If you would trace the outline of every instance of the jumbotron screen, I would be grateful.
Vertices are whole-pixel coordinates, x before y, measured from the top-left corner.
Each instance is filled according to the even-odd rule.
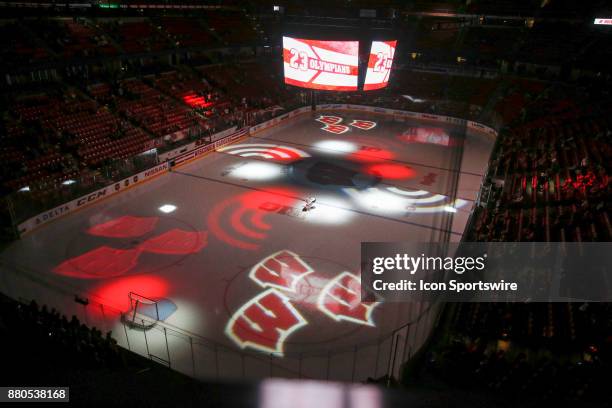
[[[313,89],[341,91],[356,91],[358,86],[358,41],[326,41],[302,39],[283,37],[283,49],[285,83],[291,85]]]
[[[387,86],[396,47],[397,40],[391,41],[373,41],[371,47],[365,80],[363,89],[366,91],[384,88]]]

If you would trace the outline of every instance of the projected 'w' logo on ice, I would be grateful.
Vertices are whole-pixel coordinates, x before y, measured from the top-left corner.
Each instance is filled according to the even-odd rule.
[[[282,250],[265,258],[250,269],[249,278],[265,290],[247,301],[232,316],[226,326],[225,332],[240,348],[252,348],[264,352],[273,353],[277,356],[283,356],[285,343],[291,334],[306,326],[308,322],[297,308],[296,304],[307,305],[311,302],[315,305],[317,310],[334,321],[338,322],[343,321],[373,327],[372,313],[378,303],[361,303],[361,281],[358,275],[345,271],[332,278],[315,277],[315,270],[296,254],[288,250]]]
[[[218,149],[219,152],[225,153],[242,157],[253,157],[262,158],[267,160],[288,161],[296,160],[301,158],[310,157],[309,154],[299,149],[293,147],[271,144],[265,144],[243,144],[231,145]]]
[[[406,215],[422,213],[435,213],[444,211],[454,213],[460,208],[467,204],[467,200],[457,199],[451,201],[448,196],[433,193],[423,190],[407,190],[394,187],[374,187],[361,190],[350,188],[343,190],[348,194],[361,206],[373,211],[383,213],[402,213]]]

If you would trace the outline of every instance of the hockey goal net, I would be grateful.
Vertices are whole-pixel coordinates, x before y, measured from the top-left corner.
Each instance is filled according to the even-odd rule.
[[[152,327],[160,320],[159,315],[159,310],[158,301],[130,291],[128,295],[130,304],[130,308],[123,316],[124,321],[131,326],[144,329]]]

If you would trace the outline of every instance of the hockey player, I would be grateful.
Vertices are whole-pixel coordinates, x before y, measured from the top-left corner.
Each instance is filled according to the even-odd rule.
[[[302,211],[305,212],[309,211],[315,208],[314,203],[316,202],[316,198],[314,197],[309,197],[305,199],[305,201],[306,203],[303,208]]]

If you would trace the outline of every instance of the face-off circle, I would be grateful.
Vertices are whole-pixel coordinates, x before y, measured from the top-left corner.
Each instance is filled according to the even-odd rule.
[[[267,257],[233,278],[226,288],[225,305],[230,319],[226,327],[226,335],[241,347],[279,354],[319,350],[321,346],[336,342],[359,331],[375,327],[374,313],[377,304],[361,304],[359,276],[349,271],[347,267],[327,259],[316,257],[302,257],[289,250],[281,250]]]
[[[290,164],[288,171],[288,176],[299,184],[318,188],[335,189],[339,187],[347,187],[359,189],[369,188],[378,184],[381,180],[377,175],[364,172],[362,164],[349,160],[339,158],[313,157]]]

